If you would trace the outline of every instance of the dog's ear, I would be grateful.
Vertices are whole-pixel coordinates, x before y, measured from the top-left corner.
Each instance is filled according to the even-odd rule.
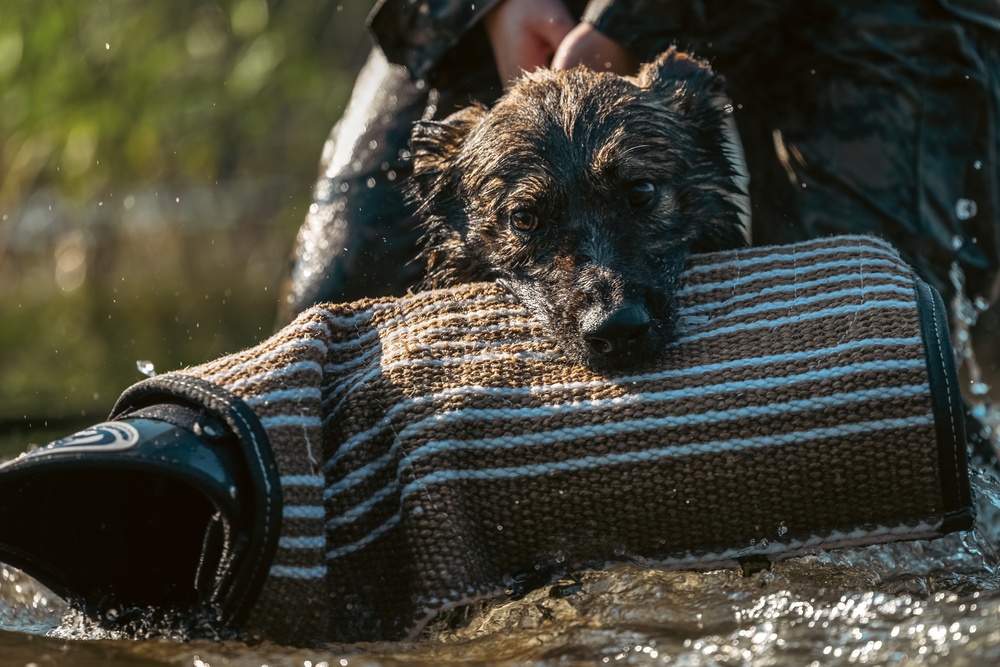
[[[455,165],[467,136],[488,112],[482,105],[474,105],[454,113],[441,121],[420,121],[414,127],[410,141],[413,170],[406,187],[409,200],[416,205],[416,215],[423,229],[419,259],[425,263],[424,277],[420,286],[425,289],[443,287],[470,281],[469,277],[475,275],[475,263],[468,258],[464,241],[465,216],[460,198],[461,170]]]
[[[721,146],[726,165],[718,167],[729,171],[732,187],[725,196],[733,206],[737,224],[708,226],[705,231],[709,238],[706,245],[708,250],[749,244],[751,240],[751,214],[749,198],[749,174],[741,141],[733,114],[733,105],[725,89],[725,78],[711,68],[708,62],[672,47],[641,69],[636,82],[642,89],[650,91],[658,104],[662,104],[670,111],[686,117],[691,127],[699,128],[703,146]],[[711,165],[711,160],[702,160],[702,166]]]
[[[698,113],[705,110],[705,106],[716,107],[718,96],[725,96],[725,78],[713,70],[707,61],[672,47],[651,62],[644,65],[641,69],[636,80],[639,87],[655,92],[671,110],[686,115]]]
[[[410,139],[411,156],[413,161],[412,195],[419,200],[424,200],[433,194],[435,183],[440,183],[442,175],[446,167],[459,151],[465,138],[473,127],[479,122],[486,113],[486,108],[478,104],[457,111],[441,121],[420,121],[415,124]]]

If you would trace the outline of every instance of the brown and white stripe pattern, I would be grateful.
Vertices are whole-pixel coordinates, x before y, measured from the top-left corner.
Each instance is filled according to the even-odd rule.
[[[794,245],[697,256],[690,265],[680,295],[679,337],[658,369],[619,377],[604,377],[567,362],[523,307],[496,286],[481,284],[387,300],[312,308],[261,346],[185,371],[224,387],[250,404],[267,430],[281,476],[284,509],[281,541],[252,624],[281,641],[395,638],[435,611],[502,588],[505,576],[537,566],[561,566],[638,556],[677,566],[710,566],[750,555],[781,556],[813,548],[937,535],[960,504],[942,480],[942,452],[965,455],[960,429],[941,423],[959,404],[953,374],[933,382],[928,370],[928,340],[939,347],[947,336],[928,337],[926,321],[943,327],[943,317],[921,316],[913,273],[887,243],[869,237],[841,237]]]

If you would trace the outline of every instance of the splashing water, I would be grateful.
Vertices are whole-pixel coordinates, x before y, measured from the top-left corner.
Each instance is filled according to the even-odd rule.
[[[151,378],[156,376],[156,371],[153,362],[146,360],[137,360],[136,363],[137,369],[144,375]]]
[[[975,356],[973,345],[973,330],[979,319],[980,315],[988,309],[989,303],[981,297],[974,301],[966,294],[964,273],[956,261],[950,267],[949,275],[955,294],[952,299],[951,307],[952,323],[952,337],[956,361],[968,376],[968,391],[971,414],[981,425],[980,436],[991,445],[995,454],[1000,458],[1000,407],[993,403],[989,395],[991,388],[985,379],[985,375]]]
[[[440,621],[420,641],[309,649],[233,641],[129,641],[98,630],[28,577],[8,567],[2,570],[0,593],[0,652],[10,664],[47,664],[50,659],[115,667],[138,664],[244,665],[278,667],[376,665],[453,662],[626,665],[769,665],[790,667],[840,665],[1000,665],[1000,501],[1000,484],[995,471],[974,464],[970,476],[978,516],[975,529],[938,538],[819,552],[773,564],[771,568],[744,576],[737,568],[708,571],[668,571],[649,563],[626,563],[568,574],[573,585],[557,582],[531,591],[520,599],[486,601]],[[957,265],[950,274],[957,296],[952,305],[956,357],[967,375],[973,410],[995,449],[1000,441],[1000,410],[989,399],[989,386],[972,350],[972,330],[987,305],[964,296],[964,276]],[[636,530],[658,530],[658,526],[636,526]]]
[[[957,220],[966,221],[976,216],[978,209],[976,202],[973,200],[963,198],[956,200],[955,211]]]
[[[422,640],[309,649],[228,640],[132,641],[96,628],[22,574],[8,568],[0,582],[0,615],[5,629],[33,635],[0,632],[2,655],[44,665],[46,656],[114,667],[138,664],[185,664],[287,667],[310,665],[397,665],[419,663],[456,663],[561,665],[582,664],[715,666],[764,664],[790,667],[840,665],[983,665],[1000,663],[1000,482],[993,473],[974,469],[971,479],[979,517],[975,530],[939,538],[827,551],[775,563],[771,568],[746,576],[731,568],[704,572],[663,570],[652,563],[627,563],[569,574],[573,586],[561,581],[536,589],[519,599],[485,601],[456,618],[441,619]],[[636,530],[656,530],[656,526],[637,526]]]
[[[39,585],[30,578],[13,568],[0,565],[0,627],[37,634],[48,632],[66,610],[66,604],[59,598]]]

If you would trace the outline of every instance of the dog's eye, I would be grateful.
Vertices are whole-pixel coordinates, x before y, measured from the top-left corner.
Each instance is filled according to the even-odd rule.
[[[530,210],[524,209],[519,209],[509,213],[509,220],[510,224],[515,230],[525,233],[532,232],[538,229],[540,222],[538,216]]]
[[[627,189],[627,194],[630,205],[637,208],[644,207],[648,205],[654,201],[657,195],[657,188],[656,184],[648,180],[637,180],[628,184]]]

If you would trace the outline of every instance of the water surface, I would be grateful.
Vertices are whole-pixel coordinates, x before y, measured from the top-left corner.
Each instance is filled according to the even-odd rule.
[[[825,551],[776,563],[770,569],[747,575],[735,568],[703,572],[662,570],[653,563],[614,564],[605,569],[572,573],[517,600],[491,600],[442,621],[419,641],[301,649],[270,644],[157,638],[137,640],[109,638],[82,626],[62,601],[11,567],[0,571],[0,647],[4,665],[134,666],[147,665],[318,667],[444,663],[564,665],[568,664],[677,665],[997,665],[1000,659],[1000,482],[992,474],[976,471],[972,480],[979,513],[976,530],[932,540]]]

